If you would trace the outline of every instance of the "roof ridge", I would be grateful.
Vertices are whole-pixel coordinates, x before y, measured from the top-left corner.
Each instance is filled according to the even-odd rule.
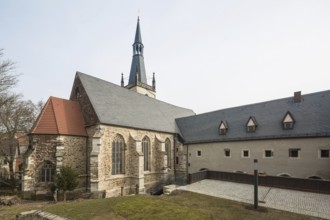
[[[280,98],[264,101],[263,101],[255,103],[248,104],[237,106],[220,109],[212,111],[202,113],[194,115],[197,116],[203,115],[210,114],[226,110],[236,109],[241,108],[245,108],[247,107],[260,105],[264,104],[271,103],[279,101],[283,101],[285,100],[292,99],[293,101],[293,96],[288,97]],[[330,90],[323,90],[325,91],[321,91],[305,94],[302,95],[302,98],[307,97],[314,95],[317,95],[323,93],[330,93]],[[187,117],[183,117],[183,118],[194,117],[192,116],[188,116]]]
[[[131,90],[124,88],[116,84],[105,80],[88,74],[77,71],[76,73],[80,75],[84,75],[88,77],[94,78],[117,87],[119,89],[123,89],[123,91],[127,91],[129,93],[133,94],[138,95],[147,99],[154,100],[156,102],[164,103],[165,104],[175,107],[187,110],[189,110],[194,111],[191,109],[187,108],[178,106],[161,100],[149,97]],[[196,114],[195,111],[194,113]]]

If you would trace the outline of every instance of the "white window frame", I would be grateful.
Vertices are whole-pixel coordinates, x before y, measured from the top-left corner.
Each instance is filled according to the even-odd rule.
[[[247,149],[243,149],[241,152],[241,157],[244,158],[250,158],[250,150]],[[246,156],[248,157],[244,156],[244,151],[248,151],[248,156]]]
[[[274,157],[274,153],[273,149],[265,149],[264,151],[263,158],[265,158],[269,159]],[[266,151],[270,151],[271,152],[271,156],[269,157],[266,156]]]
[[[299,159],[300,157],[300,153],[301,149],[297,148],[289,148],[289,155],[288,155],[290,159]],[[298,154],[298,155],[299,156],[295,157],[290,156],[290,154],[291,156],[290,151],[294,151],[292,150],[296,150]]]

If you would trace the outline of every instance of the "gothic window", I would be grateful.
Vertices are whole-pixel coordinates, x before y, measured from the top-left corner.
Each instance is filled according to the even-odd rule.
[[[124,140],[120,135],[116,135],[112,143],[112,175],[122,174],[124,173],[125,155],[125,147]]]
[[[250,117],[247,122],[246,125],[247,132],[255,132],[258,125],[256,120],[255,117],[251,116]]]
[[[40,170],[40,181],[43,182],[52,182],[54,181],[55,169],[55,165],[49,161],[45,161],[43,165]]]
[[[167,158],[167,167],[171,167],[171,144],[169,139],[166,139],[165,144],[165,151]]]
[[[76,99],[79,99],[81,95],[80,92],[79,87],[76,87],[75,92]]]
[[[144,171],[148,171],[149,169],[149,155],[150,141],[148,137],[144,137],[142,141],[142,150],[144,157]]]
[[[228,130],[228,126],[226,121],[221,121],[219,127],[219,134],[221,135],[225,135],[226,134]]]
[[[283,129],[287,130],[292,129],[293,129],[295,121],[291,113],[288,111],[284,117],[282,121],[283,127]]]

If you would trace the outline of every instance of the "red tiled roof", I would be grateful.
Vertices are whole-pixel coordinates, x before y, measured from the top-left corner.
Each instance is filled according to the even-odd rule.
[[[84,120],[78,103],[74,101],[67,100],[54,97],[50,97],[44,107],[37,120],[34,125],[33,129],[31,130],[31,134],[59,134],[66,135],[87,136],[87,134],[84,125]]]

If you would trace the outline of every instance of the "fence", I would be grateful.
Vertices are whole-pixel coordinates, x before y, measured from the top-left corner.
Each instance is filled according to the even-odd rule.
[[[270,187],[282,188],[287,189],[297,190],[311,192],[330,194],[330,181],[323,180],[305,179],[294,178],[290,177],[268,176],[263,176],[259,175],[258,180],[259,185]],[[190,174],[188,176],[188,182],[189,184],[205,179],[209,179],[226,181],[233,182],[249,184],[254,184],[254,176],[249,174],[236,173],[216,171],[201,171],[196,173]]]

